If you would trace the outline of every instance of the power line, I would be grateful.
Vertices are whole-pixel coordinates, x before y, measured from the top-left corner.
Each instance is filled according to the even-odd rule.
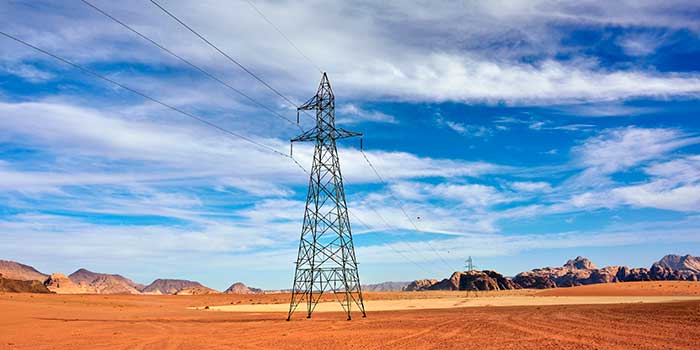
[[[275,24],[265,16],[259,8],[254,5],[252,1],[248,0],[245,0],[254,10],[284,38],[294,49],[310,63],[321,72],[323,73],[322,69],[312,60],[299,49]],[[361,149],[363,156],[379,179],[386,185],[386,183],[373,165]],[[449,268],[449,264],[440,256],[430,242],[426,241],[429,246],[436,254],[443,263]],[[410,218],[402,206],[400,205],[401,210],[416,230],[422,232]],[[370,206],[370,207],[384,223],[391,227],[391,226],[376,209]],[[415,249],[412,249],[417,253],[419,252]]]
[[[292,106],[298,108],[298,105],[292,101],[257,75],[215,45],[198,32],[184,22],[157,2],[154,0],[149,1],[170,17],[188,30],[233,63],[265,86],[286,101]]]
[[[395,226],[389,223],[379,211],[373,206],[369,203],[364,203],[370,208],[371,212],[372,210],[388,228],[393,231],[398,231],[399,229]],[[412,245],[407,241],[400,241],[403,243],[409,248],[416,254],[418,255],[422,255],[421,252]]]
[[[157,99],[96,72],[36,46],[5,32],[0,31],[1,35],[35,50],[86,73],[139,96],[145,99],[160,105],[225,133],[272,152],[285,158],[289,158],[303,171],[308,175],[308,171],[293,157],[277,150],[269,146],[256,141],[248,137],[224,128],[195,115]],[[380,180],[386,185],[386,183],[368,159],[362,150],[363,156]],[[422,231],[416,226],[402,207],[400,208],[417,231]],[[435,254],[447,265],[444,260],[430,243],[426,241]],[[151,42],[155,45],[161,47],[160,45],[137,32],[133,30],[131,30],[143,38]],[[87,4],[111,18],[113,18],[86,1],[83,1]],[[190,62],[185,59],[181,59],[185,62]],[[162,47],[167,52],[171,52],[165,48]],[[386,222],[380,214],[381,219]],[[151,0],[155,4],[160,7],[158,4]],[[175,57],[179,56],[173,53]],[[202,37],[203,40],[207,40]],[[205,71],[198,69],[203,72]]]
[[[271,147],[256,141],[250,138],[224,128],[195,115],[152,97],[144,93],[129,87],[76,63],[70,61],[57,55],[40,48],[14,36],[0,30],[0,34],[6,37],[44,54],[93,76],[139,96],[195,120],[233,136],[287,158],[292,157]]]
[[[402,257],[416,266],[420,269],[429,274],[431,273],[422,266],[403,253],[403,252],[399,250],[390,243],[387,246]],[[354,217],[356,221],[363,225],[366,229],[374,231],[377,231],[377,229],[372,227],[362,220],[353,212],[349,209],[348,208],[348,212]]]
[[[299,108],[296,104],[257,75],[222,50],[171,12],[154,0],[149,1],[166,14],[218,52],[261,83],[293,106]],[[312,61],[277,27],[250,1],[246,0],[256,11],[264,19],[277,30],[279,34],[289,42],[300,54],[306,58],[317,68],[319,67]],[[369,160],[363,151],[361,150],[363,156],[379,179],[386,185],[387,184]],[[450,266],[432,245],[429,241],[425,242],[436,255],[449,269]],[[422,232],[413,221],[399,202],[399,207],[416,231]],[[390,192],[391,196],[398,201],[398,199]],[[295,164],[300,165],[295,159]]]
[[[298,107],[297,105],[254,73],[248,69],[236,60],[227,54],[202,35],[154,0],[150,0],[154,5],[188,30],[222,55],[268,88],[293,106]],[[300,49],[270,21],[249,1],[246,1],[269,23],[300,53],[308,59],[308,57],[302,53]],[[434,251],[437,256],[449,269],[449,265],[436,250],[429,241],[426,241],[429,247]],[[410,218],[402,206],[400,205],[401,210],[415,229],[417,232],[422,232]],[[374,167],[369,161],[363,151],[362,153],[365,158],[381,181],[386,184]],[[314,64],[317,68],[319,67]]]
[[[245,0],[260,16],[262,18],[276,30],[294,49],[312,65],[321,73],[324,71],[312,60],[299,49],[277,26],[263,14],[261,10],[253,4],[253,2],[249,0]]]
[[[393,193],[389,188],[389,193],[392,198],[398,202],[398,207],[414,228],[417,232],[425,232],[420,230],[405,210],[401,202]],[[384,179],[379,173],[376,168],[371,162],[363,150],[359,150],[363,156],[363,157],[380,181],[387,187],[389,187],[388,184]],[[442,256],[432,245],[429,240],[425,240],[428,246],[445,265],[449,269],[451,269],[450,265],[446,262]]]
[[[122,26],[133,33],[186,64],[213,80],[221,84],[242,96],[258,106],[270,112],[275,116],[288,122],[301,130],[300,126],[292,120],[283,116],[275,111],[234,87],[186,59],[170,50],[163,45],[153,40],[122,21],[116,18],[97,6],[86,0],[81,0],[81,1],[101,14]]]

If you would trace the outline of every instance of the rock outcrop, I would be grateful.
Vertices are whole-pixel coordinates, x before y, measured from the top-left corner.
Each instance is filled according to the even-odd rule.
[[[522,288],[535,289],[539,289],[556,288],[557,286],[555,282],[551,280],[549,276],[544,275],[540,275],[528,273],[521,273],[513,278],[513,282],[517,284]]]
[[[195,287],[190,287],[184,288],[175,293],[175,295],[203,295],[216,294],[220,294],[222,293],[218,291],[204,286],[193,286]]]
[[[249,287],[244,284],[245,283],[240,282],[236,282],[224,291],[224,293],[229,294],[264,294],[264,291],[261,289]]]
[[[4,274],[0,274],[0,292],[15,293],[52,293],[49,289],[44,286],[42,282],[35,280],[21,280],[4,278]]]
[[[519,285],[497,272],[489,270],[475,271],[454,272],[450,278],[438,282],[437,280],[421,280],[415,281],[408,285],[405,290],[410,291],[433,290],[450,290],[454,291],[461,290],[465,291],[470,290],[486,291],[489,290],[508,290],[521,288]]]
[[[22,264],[17,262],[5,260],[0,260],[0,274],[2,274],[4,278],[16,280],[34,280],[42,282],[46,280],[49,276],[38,271],[34,267]]]
[[[596,267],[589,259],[579,256],[578,256],[574,259],[568,260],[564,265],[565,268],[568,268],[572,270],[591,270],[596,269]]]
[[[62,273],[54,273],[47,278],[44,282],[44,286],[49,289],[49,290],[58,294],[94,294],[95,290],[88,285],[83,283],[77,284],[70,279]]]
[[[182,290],[187,288],[198,287],[205,287],[198,282],[186,280],[172,279],[157,279],[142,290],[142,293],[149,294],[175,294]]]
[[[422,279],[420,280],[416,280],[407,285],[404,289],[406,291],[417,291],[426,290],[430,287],[438,283],[438,280],[432,279]]]
[[[144,286],[122,276],[121,275],[97,273],[84,269],[79,269],[67,277],[77,284],[83,284],[88,285],[94,289],[95,293],[100,294],[140,294]]]
[[[681,256],[679,255],[667,255],[657,262],[661,267],[668,268],[672,270],[687,271],[696,273],[700,273],[700,257],[694,257],[690,255]]]

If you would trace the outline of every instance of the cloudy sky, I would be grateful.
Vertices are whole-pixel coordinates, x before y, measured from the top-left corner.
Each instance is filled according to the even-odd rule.
[[[161,4],[294,103],[303,102],[314,94],[322,71],[327,71],[336,94],[338,124],[364,133],[364,151],[387,182],[379,181],[361,155],[358,140],[342,141],[340,152],[362,282],[446,277],[472,255],[478,268],[495,269],[509,275],[544,265],[560,265],[575,255],[586,255],[599,265],[619,264],[647,266],[667,253],[700,255],[700,5],[691,1],[462,1],[436,2],[316,1],[251,1],[277,28],[273,27],[246,1],[196,1],[162,0]],[[193,279],[220,290],[237,280],[265,288],[287,288],[291,285],[308,178],[290,159],[188,118],[0,35],[0,258],[28,263],[45,272],[71,272],[81,267],[100,272],[120,273],[145,284],[158,277]],[[215,77],[216,81],[121,26],[81,1],[18,1],[0,3],[0,30],[286,155],[299,127],[287,121],[296,119],[295,108],[145,0],[122,1],[90,0],[93,4]],[[294,155],[305,168],[311,166],[311,145],[295,145]],[[312,120],[302,116],[300,128],[311,128]],[[263,105],[264,109],[231,89],[235,88]],[[298,46],[301,55],[276,29]],[[403,215],[402,207],[420,231]]]

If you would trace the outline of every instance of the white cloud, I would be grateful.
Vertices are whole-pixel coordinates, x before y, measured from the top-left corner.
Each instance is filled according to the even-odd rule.
[[[669,188],[658,182],[654,182],[643,185],[622,187],[614,189],[613,193],[629,204],[641,207],[648,207],[686,212],[700,212],[700,185],[693,185]]]
[[[262,2],[257,4],[309,56],[330,72],[334,88],[343,97],[421,101],[473,101],[546,104],[583,101],[606,101],[636,97],[697,96],[700,91],[700,75],[661,73],[635,67],[618,71],[601,67],[594,61],[559,62],[547,58],[572,49],[561,46],[561,34],[555,24],[667,26],[671,28],[698,28],[687,3],[664,4],[628,2],[607,6],[594,2],[576,3],[524,2],[460,3],[444,3],[425,14],[424,5],[402,3],[379,4],[366,2],[329,5],[310,2]],[[222,48],[286,93],[300,100],[307,98],[318,79],[315,70],[244,4],[223,6],[218,0],[193,3],[172,1],[168,7]],[[13,6],[7,9],[13,32],[44,47],[83,62],[130,61],[181,66],[175,61],[81,4],[69,4],[64,13],[53,11],[33,12],[41,28],[25,22],[27,8]],[[258,96],[264,89],[237,71],[231,71],[229,64],[147,3],[99,3],[120,18],[157,39],[176,52],[213,71]],[[20,61],[36,55],[17,49],[7,60]],[[230,43],[230,32],[245,35],[248,40]],[[545,56],[538,62],[524,64],[520,57]],[[315,40],[307,40],[309,32],[316,33]],[[299,86],[308,86],[308,92],[300,91]],[[320,10],[324,12],[323,18],[314,15]],[[142,11],[126,10],[139,7]]]
[[[476,138],[487,137],[493,135],[494,131],[493,129],[483,125],[467,124],[446,119],[439,113],[437,113],[436,122],[437,127],[445,127],[450,129],[462,135],[470,137],[478,137]],[[496,128],[502,131],[507,129]]]
[[[43,82],[54,78],[54,74],[47,71],[42,70],[32,65],[28,64],[19,64],[14,66],[8,65],[2,66],[1,69],[8,73],[22,78],[30,82],[34,83]]]
[[[625,35],[618,39],[618,43],[623,49],[627,55],[634,56],[646,56],[654,53],[657,49],[665,43],[665,33],[652,32],[650,33],[638,33]]]
[[[653,176],[666,179],[675,183],[683,184],[700,182],[700,155],[691,155],[667,161],[655,163],[649,166],[645,170],[646,173]]]
[[[448,239],[430,241],[430,245],[425,242],[414,242],[410,247],[400,243],[395,243],[358,248],[358,254],[366,263],[375,262],[398,261],[404,259],[398,254],[394,254],[395,249],[420,261],[433,261],[440,258],[432,251],[431,247],[440,252],[442,256],[450,260],[462,260],[464,252],[474,252],[470,255],[483,257],[506,256],[536,249],[553,249],[595,247],[609,247],[656,243],[661,242],[668,244],[681,242],[692,243],[700,242],[700,233],[696,230],[697,221],[677,223],[664,223],[666,227],[656,227],[641,225],[637,227],[629,226],[625,228],[607,227],[602,232],[593,234],[576,231],[559,233],[503,235],[499,234],[466,234],[462,236]],[[388,245],[392,245],[393,249],[388,249]],[[480,247],[476,251],[473,247]]]
[[[587,139],[582,145],[575,147],[573,151],[581,165],[593,169],[601,173],[608,174],[624,170],[638,165],[644,162],[657,159],[671,151],[690,145],[700,143],[700,137],[686,134],[678,130],[672,129],[649,129],[633,127],[615,129],[607,131],[598,136]]]
[[[618,100],[614,102],[609,102],[587,103],[559,106],[555,106],[551,108],[554,111],[564,114],[586,117],[610,117],[631,116],[635,116],[652,113],[658,109],[651,107],[643,107],[626,105]]]
[[[646,168],[645,172],[653,177],[645,184],[618,187],[613,190],[614,194],[627,204],[640,207],[648,207],[686,212],[700,212],[700,155],[679,158],[664,162],[655,163]]]
[[[528,192],[549,192],[552,190],[552,186],[546,182],[514,182],[509,185],[517,191]]]
[[[465,207],[487,207],[506,202],[512,201],[513,198],[493,187],[479,184],[461,184],[445,182],[437,184],[433,184],[413,182],[400,182],[391,185],[391,190],[403,198],[413,200],[430,200],[441,199],[456,202]]]
[[[350,124],[362,122],[372,122],[396,124],[398,122],[394,116],[388,115],[378,111],[363,109],[354,104],[345,104],[336,109],[336,114],[341,117],[336,122],[340,124]]]
[[[0,187],[6,190],[30,191],[54,189],[61,186],[150,182],[183,179],[200,182],[204,179],[222,189],[231,186],[260,196],[289,194],[288,185],[306,183],[308,177],[287,159],[251,144],[185,120],[162,119],[159,115],[146,115],[133,121],[119,113],[107,113],[93,109],[55,102],[32,102],[14,103],[0,102],[0,112],[7,118],[0,118],[0,126],[4,132],[0,138],[5,141],[45,150],[52,156],[62,160],[60,164],[45,160],[40,163],[45,167],[51,167],[51,171],[21,170],[5,167],[0,170],[5,181]],[[421,157],[402,152],[368,151],[367,154],[387,180],[427,177],[448,177],[475,176],[506,171],[511,168],[488,163]],[[356,148],[340,148],[341,160],[347,183],[375,183],[379,181]],[[313,147],[309,145],[297,145],[293,153],[307,169],[311,163]],[[252,137],[256,141],[286,153],[287,141],[271,138]]]

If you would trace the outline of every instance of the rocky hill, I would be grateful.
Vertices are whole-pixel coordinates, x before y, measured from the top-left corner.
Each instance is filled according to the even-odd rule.
[[[195,287],[206,288],[198,282],[194,281],[175,279],[157,279],[149,285],[143,288],[140,292],[147,294],[175,294],[187,288],[191,288]]]
[[[190,287],[184,288],[175,293],[175,295],[203,295],[216,294],[220,294],[222,293],[218,291],[204,286],[193,286],[195,287]]]
[[[403,290],[412,282],[382,282],[382,283],[362,285],[362,291],[376,292],[399,291]]]
[[[414,281],[405,288],[406,291],[439,290],[503,290],[520,289],[521,287],[506,277],[494,271],[488,270],[481,271],[473,270],[474,271],[454,272],[450,278],[438,282],[437,280],[422,280]]]
[[[249,287],[244,284],[241,282],[236,282],[224,291],[224,293],[229,294],[264,294],[264,291],[261,289]]]
[[[412,282],[404,288],[404,291],[415,291],[426,290],[430,287],[438,283],[438,280],[432,279],[420,279],[422,280],[417,280]]]
[[[35,280],[20,280],[4,278],[2,274],[0,274],[0,292],[21,293],[52,293],[49,289],[44,286],[42,282]]]
[[[681,256],[679,255],[667,255],[658,262],[661,267],[666,268],[673,269],[671,270],[689,271],[697,273],[700,273],[700,257],[694,257],[690,255]]]
[[[109,274],[97,273],[84,269],[79,269],[67,277],[77,284],[83,284],[91,286],[96,294],[140,294],[144,286],[122,276],[115,274]]]
[[[95,292],[94,288],[84,283],[77,284],[70,279],[62,273],[55,273],[50,275],[43,284],[51,291],[58,294],[94,294]]]
[[[4,260],[0,260],[0,273],[5,277],[3,278],[18,280],[34,280],[44,282],[49,276],[38,271],[34,268],[30,266],[22,264],[17,262]]]

